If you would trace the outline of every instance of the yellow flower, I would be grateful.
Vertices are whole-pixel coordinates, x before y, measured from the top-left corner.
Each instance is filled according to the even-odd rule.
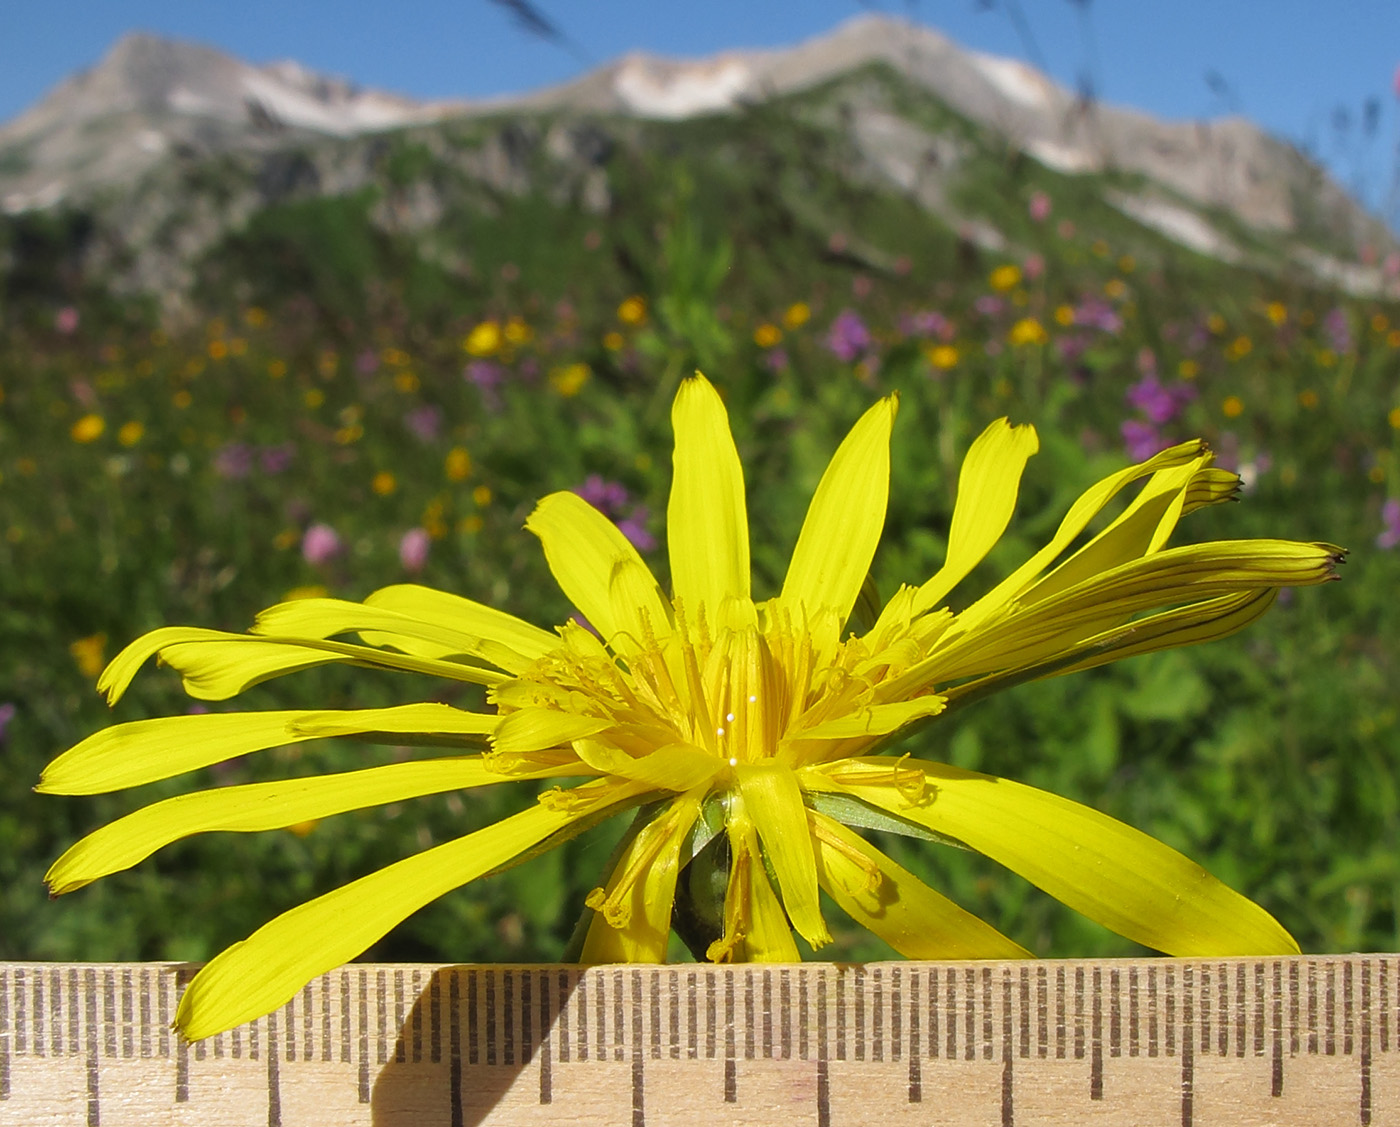
[[[753,340],[758,347],[768,349],[773,347],[780,343],[783,337],[782,330],[770,322],[765,322],[757,326],[753,334]]]
[[[1022,279],[1021,269],[1015,264],[1005,264],[994,269],[989,276],[989,284],[992,289],[1001,292],[1008,291],[1016,287]]]
[[[493,498],[493,493],[489,486],[484,484],[480,484],[473,489],[472,496],[474,503],[479,507],[485,507],[489,505]]]
[[[533,330],[522,318],[515,316],[508,319],[502,330],[503,336],[507,343],[514,345],[526,343],[533,338]]]
[[[511,781],[572,779],[513,816],[399,861],[284,913],[216,957],[189,983],[175,1021],[195,1041],[273,1010],[314,977],[356,957],[411,913],[449,891],[616,814],[641,812],[634,829],[586,901],[582,962],[664,961],[678,895],[713,925],[684,926],[686,943],[712,960],[796,961],[795,931],[815,950],[830,942],[819,893],[906,956],[925,958],[1025,957],[1023,947],[930,888],[855,831],[872,827],[976,849],[1082,913],[1146,947],[1185,957],[1294,954],[1298,946],[1270,915],[1169,847],[1091,808],[1015,782],[889,752],[909,732],[1002,687],[1232,633],[1262,615],[1279,589],[1333,578],[1341,551],[1329,545],[1254,539],[1165,547],[1181,514],[1233,498],[1239,485],[1199,441],[1180,444],[1098,482],[1076,501],[1048,543],[987,593],[952,608],[948,597],[995,545],[1010,522],[1026,460],[1039,448],[1034,429],[997,420],[972,445],[962,465],[943,567],[881,604],[866,580],[886,516],[896,396],[875,403],[842,441],[816,488],[780,591],[759,601],[751,594],[749,528],[743,472],[720,395],[702,376],[682,383],[673,406],[674,472],[668,509],[669,595],[620,530],[574,492],[547,495],[526,521],[564,593],[597,633],[571,621],[552,632],[460,596],[413,585],[387,586],[360,603],[328,598],[281,603],[262,613],[249,634],[167,626],[132,642],[105,670],[98,686],[115,702],[151,656],[176,669],[197,699],[224,700],[267,678],[331,661],[374,666],[485,686],[491,710],[476,713],[436,702],[370,709],[213,713],[122,723],[92,735],[47,766],[39,791],[89,795],[144,784],[262,750],[330,736],[400,744],[459,745],[459,754],[393,762],[350,772],[219,788],[162,800],[83,837],[52,866],[46,879],[56,895],[133,866],[164,845],[198,832],[282,829],[366,807]],[[1106,524],[1097,516],[1133,482],[1142,490]]]
[[[460,482],[466,479],[471,474],[472,466],[470,455],[465,448],[458,446],[449,450],[444,462],[444,472],[449,481]]]
[[[939,370],[948,370],[956,366],[959,361],[959,351],[956,347],[946,344],[925,347],[925,354],[931,366]]]
[[[645,298],[639,295],[632,295],[619,304],[617,311],[617,318],[626,325],[639,326],[645,322],[647,314],[647,306]]]
[[[1063,327],[1071,327],[1075,322],[1076,317],[1074,308],[1070,305],[1066,304],[1062,304],[1057,306],[1054,312],[1054,321]]]
[[[1104,292],[1107,297],[1113,300],[1119,300],[1126,294],[1127,290],[1126,283],[1121,279],[1117,278],[1113,278],[1104,284]]]
[[[558,394],[567,398],[578,394],[590,378],[591,372],[588,364],[576,362],[556,369],[550,373],[550,382]]]
[[[1189,359],[1182,359],[1178,365],[1178,373],[1181,378],[1188,380],[1192,380],[1196,378],[1199,373],[1199,366],[1196,361]]]
[[[106,424],[102,416],[94,413],[90,413],[83,416],[74,423],[70,432],[72,439],[76,442],[82,444],[88,444],[94,441],[104,433]]]
[[[501,349],[503,341],[501,327],[496,320],[487,320],[476,325],[463,341],[463,349],[471,355],[481,357],[493,355]]]
[[[388,496],[395,492],[397,485],[396,477],[393,473],[386,471],[377,472],[371,482],[371,487],[374,493],[380,496]]]
[[[1282,302],[1276,301],[1271,301],[1266,307],[1266,314],[1270,322],[1275,326],[1281,326],[1286,323],[1288,315],[1287,308]]]
[[[96,678],[102,672],[105,662],[105,652],[107,640],[107,635],[101,633],[79,639],[70,644],[70,652],[81,674],[87,678]]]
[[[141,422],[133,420],[126,423],[119,429],[117,436],[120,444],[127,447],[134,446],[139,443],[144,435],[144,426]]]
[[[792,304],[785,310],[782,318],[784,327],[790,331],[798,328],[805,324],[811,317],[811,309],[807,303],[799,301]]]
[[[1253,347],[1251,339],[1247,336],[1240,335],[1230,342],[1225,351],[1226,358],[1232,361],[1241,359],[1249,354]]]
[[[1037,345],[1044,344],[1048,338],[1045,330],[1039,321],[1034,318],[1023,318],[1015,323],[1011,328],[1008,339],[1012,345]]]
[[[1230,395],[1222,402],[1222,413],[1228,418],[1235,418],[1243,414],[1244,406],[1243,402],[1238,396]]]

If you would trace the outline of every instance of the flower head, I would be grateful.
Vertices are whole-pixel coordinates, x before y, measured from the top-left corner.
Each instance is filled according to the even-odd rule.
[[[283,603],[262,613],[248,635],[167,626],[133,642],[107,668],[98,686],[116,700],[148,657],[160,655],[197,699],[223,700],[266,678],[330,662],[350,662],[485,685],[494,711],[478,714],[435,703],[349,711],[306,710],[190,715],[122,724],[94,734],[48,766],[39,788],[50,793],[96,793],[145,783],[291,742],[354,734],[369,741],[461,744],[461,754],[317,777],[231,787],[163,800],[100,829],[72,846],[47,874],[56,894],[133,865],[165,844],[197,831],[283,828],[359,808],[512,780],[570,779],[515,816],[398,862],[284,913],[207,964],[184,993],[176,1023],[194,1040],[273,1010],[312,978],[358,955],[409,914],[448,891],[619,813],[637,811],[633,829],[587,902],[583,962],[663,961],[679,906],[693,908],[684,938],[712,960],[797,960],[796,934],[816,950],[830,940],[818,893],[910,957],[1022,957],[1024,948],[925,885],[852,828],[877,827],[977,849],[1089,917],[1142,944],[1174,955],[1289,954],[1297,945],[1271,916],[1169,847],[1092,809],[1021,784],[885,751],[914,729],[1004,686],[1228,634],[1259,617],[1281,587],[1331,579],[1341,551],[1329,545],[1260,539],[1165,547],[1182,514],[1232,498],[1238,483],[1199,442],[1182,443],[1100,481],[1077,500],[1048,544],[989,592],[954,612],[947,597],[1002,536],[1014,509],[1021,473],[1038,444],[1034,429],[997,420],[973,443],[961,470],[944,565],[920,586],[902,586],[881,606],[867,577],[886,515],[895,396],[874,404],[841,443],[815,491],[780,591],[759,602],[752,597],[747,502],[741,465],[719,394],[701,377],[684,382],[674,403],[674,474],[667,514],[669,594],[619,528],[576,492],[547,495],[527,520],[561,589],[593,629],[569,621],[553,633],[459,596],[412,585],[388,586],[359,603],[321,597]],[[1117,517],[1076,549],[1087,526],[1133,482],[1143,486]]]

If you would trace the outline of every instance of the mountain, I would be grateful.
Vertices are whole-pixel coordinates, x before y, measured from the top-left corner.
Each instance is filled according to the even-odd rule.
[[[1007,174],[1026,180],[1028,166],[1167,243],[1217,262],[1310,279],[1359,293],[1381,293],[1387,283],[1375,262],[1396,246],[1393,235],[1302,153],[1240,118],[1180,123],[1081,99],[1024,63],[965,50],[931,28],[868,14],[791,49],[728,52],[696,62],[631,54],[563,85],[490,101],[421,103],[312,73],[294,62],[255,67],[208,48],[138,34],[122,38],[95,68],[65,81],[39,103],[0,128],[0,208],[27,232],[40,215],[67,217],[55,237],[50,222],[41,241],[59,238],[78,272],[123,294],[154,294],[175,303],[200,279],[203,259],[266,211],[295,199],[344,199],[367,190],[378,197],[366,204],[377,227],[451,270],[467,257],[432,230],[452,207],[500,207],[468,196],[544,196],[594,215],[608,212],[617,193],[617,152],[665,151],[674,132],[692,123],[762,122],[773,138],[788,128],[815,130],[842,154],[821,171],[852,186],[913,200],[925,217],[976,247],[1003,253],[1032,249],[967,188],[1015,194]],[[797,190],[784,197],[796,223],[820,226]],[[867,263],[888,264],[898,255],[854,241]],[[28,237],[14,236],[0,258],[13,271]]]

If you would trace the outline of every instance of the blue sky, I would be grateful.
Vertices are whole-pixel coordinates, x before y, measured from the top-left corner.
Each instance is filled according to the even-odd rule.
[[[1168,118],[1192,118],[1239,110],[1282,137],[1308,145],[1376,204],[1389,186],[1400,122],[1392,80],[1400,60],[1400,3],[1395,0],[973,0],[702,0],[533,0],[578,47],[578,54],[521,33],[504,11],[487,0],[240,0],[10,0],[0,4],[0,122],[16,114],[71,72],[94,63],[121,32],[138,29],[205,42],[257,63],[292,57],[316,69],[421,98],[486,96],[560,81],[633,48],[689,58],[736,46],[781,46],[821,33],[870,7],[934,25],[965,45],[1038,63],[1067,85],[1089,70],[1102,97]],[[1378,101],[1380,112],[1375,138],[1365,144],[1360,127],[1368,98]],[[1339,108],[1349,116],[1348,129],[1338,132]]]

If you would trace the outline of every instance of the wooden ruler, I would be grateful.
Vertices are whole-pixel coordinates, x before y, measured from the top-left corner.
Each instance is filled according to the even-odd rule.
[[[1254,959],[595,967],[350,965],[316,979],[275,1014],[190,1046],[169,1028],[181,991],[196,968],[184,965],[0,964],[0,1125],[101,1125],[466,1127],[472,1124],[813,1124],[823,1127],[911,1124],[1337,1125],[1400,1124],[1400,955]]]

